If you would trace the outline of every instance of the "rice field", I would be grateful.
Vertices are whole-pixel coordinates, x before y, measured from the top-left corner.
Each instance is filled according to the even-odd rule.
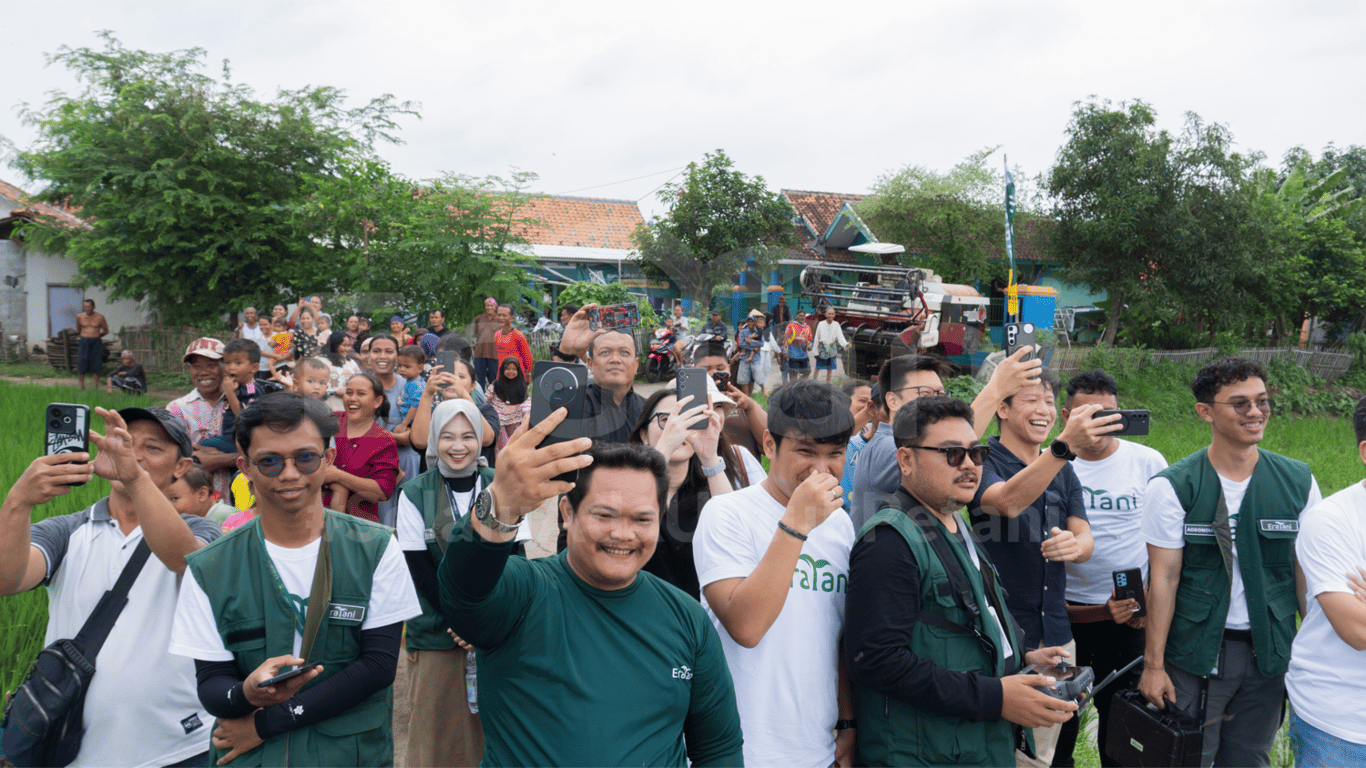
[[[101,390],[81,390],[73,386],[37,386],[0,381],[0,445],[9,446],[0,456],[0,491],[6,494],[36,456],[44,451],[44,409],[50,402],[83,403],[95,407],[118,407],[159,405],[164,403],[149,397],[134,397],[118,393],[110,395]],[[19,685],[36,655],[42,649],[47,617],[47,591],[40,588],[24,594],[0,598],[0,690],[7,694]],[[105,480],[97,479],[33,511],[33,521],[80,510],[108,494],[109,486]],[[92,422],[98,431],[103,431],[101,420],[92,414]]]

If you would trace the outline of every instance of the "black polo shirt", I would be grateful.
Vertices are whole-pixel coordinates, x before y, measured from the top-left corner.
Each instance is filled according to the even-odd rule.
[[[597,384],[589,384],[585,396],[584,416],[588,423],[588,436],[595,441],[622,443],[629,442],[630,434],[641,415],[646,400],[632,389],[623,399],[620,405],[616,403],[611,393]]]
[[[1069,463],[1056,474],[1044,493],[1014,519],[984,513],[980,508],[982,495],[992,485],[1005,482],[1027,466],[994,436],[987,441],[991,449],[983,470],[982,481],[969,509],[973,532],[996,566],[1007,593],[1007,606],[1025,636],[1025,647],[1031,649],[1039,647],[1041,639],[1046,646],[1062,645],[1073,639],[1065,604],[1066,574],[1064,563],[1044,561],[1040,546],[1050,535],[1051,527],[1067,530],[1067,517],[1077,517],[1087,521],[1081,485]]]

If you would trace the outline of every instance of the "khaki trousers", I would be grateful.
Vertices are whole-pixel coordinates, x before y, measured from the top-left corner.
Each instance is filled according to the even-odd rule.
[[[484,741],[480,716],[469,711],[466,694],[465,669],[466,651],[458,649],[445,651],[433,650],[405,651],[410,678],[409,701],[411,709],[404,766],[430,768],[464,768],[477,766],[482,759]]]

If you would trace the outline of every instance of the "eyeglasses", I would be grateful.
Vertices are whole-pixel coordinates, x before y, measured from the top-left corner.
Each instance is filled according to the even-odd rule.
[[[951,467],[959,467],[966,456],[970,456],[974,465],[982,466],[989,453],[989,446],[977,445],[965,448],[960,446],[946,447],[922,446],[912,445],[907,447],[917,450],[929,450],[944,453],[947,464]]]
[[[650,416],[650,419],[654,421],[659,429],[664,429],[670,415],[668,412],[658,412]]]
[[[944,389],[936,389],[926,386],[909,386],[893,391],[898,393],[909,390],[915,390],[918,397],[939,396],[947,396],[948,392]]]
[[[1239,398],[1229,401],[1210,401],[1213,403],[1230,405],[1238,415],[1242,416],[1247,414],[1253,405],[1254,401],[1244,398]],[[1262,397],[1255,401],[1255,404],[1260,413],[1270,414],[1274,407],[1274,401],[1267,397]]]
[[[277,455],[267,455],[257,460],[248,459],[249,463],[254,464],[264,477],[276,477],[282,472],[287,461],[293,461],[296,468],[301,474],[312,474],[321,467],[323,455],[315,452],[304,452],[292,457],[284,457]]]

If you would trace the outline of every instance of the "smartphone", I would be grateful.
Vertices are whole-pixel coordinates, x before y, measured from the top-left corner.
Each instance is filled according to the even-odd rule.
[[[1123,427],[1119,430],[1107,434],[1117,436],[1123,435],[1144,436],[1149,435],[1150,412],[1146,410],[1120,410],[1108,409],[1097,411],[1093,418],[1099,418],[1116,414],[1122,416],[1118,423]]]
[[[677,380],[677,399],[681,400],[691,395],[693,399],[683,408],[683,412],[706,406],[708,402],[708,391],[707,382],[709,377],[707,371],[700,367],[687,367],[679,369]],[[690,428],[696,430],[702,430],[707,428],[708,422],[704,420]]]
[[[720,371],[712,374],[711,376],[718,389],[724,393],[730,382],[730,373],[727,371]]]
[[[638,306],[634,303],[627,303],[600,307],[589,310],[589,322],[591,330],[606,329],[615,329],[636,326],[640,323]]]
[[[568,415],[540,445],[549,445],[588,436],[584,415],[588,378],[587,369],[585,365],[542,360],[535,362],[533,368],[533,383],[529,424],[533,428],[561,406],[567,409]],[[573,483],[577,479],[577,470],[558,475],[555,479]]]
[[[265,688],[294,678],[322,665],[322,662],[314,662],[300,666],[267,679],[258,683],[258,688]]]
[[[1138,607],[1132,616],[1136,618],[1146,616],[1146,600],[1142,575],[1142,571],[1139,567],[1130,569],[1114,571],[1112,575],[1116,600],[1136,599]]]
[[[89,406],[82,404],[51,403],[46,408],[46,455],[65,453],[88,452],[89,422],[90,410]],[[69,483],[69,486],[81,486],[85,483]]]
[[[459,353],[454,350],[437,350],[435,364],[442,366],[441,372],[454,374],[459,358]]]
[[[1034,323],[1026,322],[1020,323],[1006,323],[1004,327],[1006,356],[1010,358],[1020,347],[1028,345],[1032,347],[1031,351],[1021,360],[1031,360],[1037,357],[1037,346]]]

